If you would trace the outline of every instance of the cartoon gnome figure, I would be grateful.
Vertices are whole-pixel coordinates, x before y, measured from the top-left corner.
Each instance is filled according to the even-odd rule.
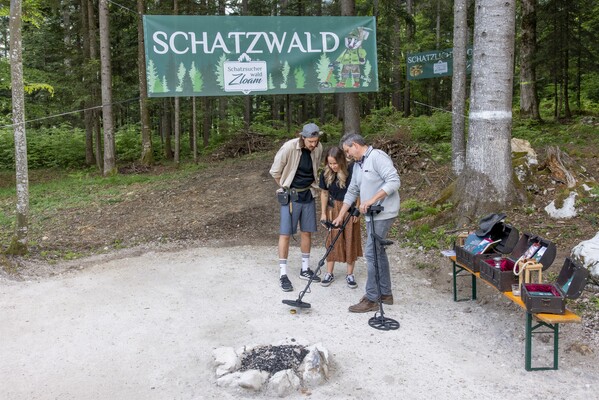
[[[362,47],[363,41],[367,39],[370,33],[362,27],[353,30],[349,35],[345,37],[345,46],[346,48],[340,56],[336,59],[335,64],[341,64],[340,77],[336,87],[346,87],[346,81],[351,77],[353,80],[353,87],[360,87],[361,65],[364,65],[366,61],[366,52]]]

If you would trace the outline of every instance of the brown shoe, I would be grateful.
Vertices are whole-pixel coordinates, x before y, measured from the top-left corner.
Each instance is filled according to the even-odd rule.
[[[382,295],[381,298],[382,303],[388,305],[393,305],[394,301],[393,299],[393,295],[391,294],[389,295]]]
[[[363,313],[371,311],[375,311],[379,308],[377,302],[370,301],[366,296],[363,296],[359,303],[356,304],[349,307],[348,309],[350,312],[359,313]]]

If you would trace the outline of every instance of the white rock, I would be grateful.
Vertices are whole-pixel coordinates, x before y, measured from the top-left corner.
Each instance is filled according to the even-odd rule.
[[[529,142],[523,139],[515,138],[511,138],[511,144],[512,152],[523,152],[527,153],[527,162],[529,165],[538,164],[537,154],[532,147]]]
[[[219,377],[216,382],[217,386],[222,387],[239,387],[238,383],[242,374],[239,372],[234,372],[234,373],[229,374]]]
[[[593,189],[593,187],[591,187],[583,183],[582,188],[587,192],[589,192],[588,195],[591,197],[596,197],[598,196],[592,193],[591,192]]]
[[[269,373],[265,371],[261,371],[252,369],[243,372],[239,378],[238,385],[243,388],[257,391],[261,389],[263,384],[267,381],[269,377]]]
[[[596,279],[599,279],[599,231],[593,238],[580,243],[573,248],[571,254],[572,258],[588,269],[590,274]]]
[[[575,192],[571,192],[569,196],[565,199],[561,208],[557,209],[555,206],[555,200],[545,207],[545,210],[549,216],[555,219],[568,219],[576,216],[577,212],[575,208],[575,198],[578,194]]]
[[[220,377],[224,375],[234,371],[240,367],[241,363],[240,359],[232,347],[222,347],[214,350],[213,355],[214,361],[217,367],[216,372],[217,377]]]
[[[279,397],[284,397],[299,389],[301,383],[300,379],[291,369],[287,369],[276,373],[270,378],[268,385],[268,390],[269,394],[273,395],[273,394]]]
[[[323,384],[328,376],[328,351],[320,345],[314,345],[307,348],[309,352],[305,357],[300,366],[300,371],[302,371],[302,378],[305,387],[314,387]]]
[[[235,351],[240,360],[243,359],[243,356],[248,353],[249,353],[256,348],[261,346],[255,344],[251,344],[249,345],[245,345],[238,348]]]

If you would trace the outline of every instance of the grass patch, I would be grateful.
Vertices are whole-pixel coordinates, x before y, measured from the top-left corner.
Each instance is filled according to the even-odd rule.
[[[87,170],[67,173],[63,171],[53,170],[39,171],[33,174],[45,177],[37,182],[33,180],[29,186],[29,201],[30,231],[39,230],[39,224],[54,218],[61,212],[80,208],[99,207],[119,203],[125,200],[128,194],[138,189],[145,190],[151,187],[153,191],[166,188],[173,183],[185,178],[204,168],[203,165],[190,164],[181,168],[161,169],[159,174],[119,174],[108,177],[104,177],[93,170]],[[16,204],[16,190],[14,186],[10,187],[0,187],[0,243],[8,243],[13,235]]]

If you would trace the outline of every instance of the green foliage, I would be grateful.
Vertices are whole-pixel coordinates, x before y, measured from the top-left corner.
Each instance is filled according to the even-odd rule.
[[[409,117],[409,124],[411,127],[412,137],[414,141],[429,143],[437,143],[441,141],[451,141],[452,128],[451,113],[439,112],[435,112],[431,116]]]
[[[453,238],[451,235],[447,234],[446,229],[442,227],[433,228],[428,224],[421,224],[423,225],[418,225],[405,232],[406,245],[416,248],[421,248],[426,250],[447,248],[451,245]]]
[[[599,146],[599,135],[597,135],[597,128],[591,123],[584,123],[584,117],[580,116],[575,118],[573,122],[568,124],[564,124],[560,121],[554,121],[550,120],[542,122],[514,118],[513,123],[512,136],[527,140],[535,147],[540,147],[549,145],[563,147],[574,144],[584,149],[592,150],[592,146]]]
[[[30,169],[41,168],[73,168],[85,166],[85,134],[81,129],[70,127],[67,123],[60,126],[51,128],[31,129],[27,129],[27,144],[28,164]],[[14,138],[12,132],[6,128],[0,131],[0,169],[14,169]]]
[[[407,224],[412,227],[405,232],[405,238],[408,245],[412,247],[420,247],[426,249],[436,249],[448,247],[455,238],[447,233],[447,228],[443,226],[433,228],[429,222],[422,222],[414,224]],[[414,199],[408,199],[401,202],[400,220],[405,222],[410,221],[426,220],[427,221],[444,211],[451,208],[452,204],[446,204],[434,207]]]
[[[365,118],[362,124],[362,131],[365,137],[373,135],[382,136],[394,135],[399,130],[406,127],[406,120],[402,117],[401,113],[396,112],[394,108],[389,106],[371,111],[373,112]]]

